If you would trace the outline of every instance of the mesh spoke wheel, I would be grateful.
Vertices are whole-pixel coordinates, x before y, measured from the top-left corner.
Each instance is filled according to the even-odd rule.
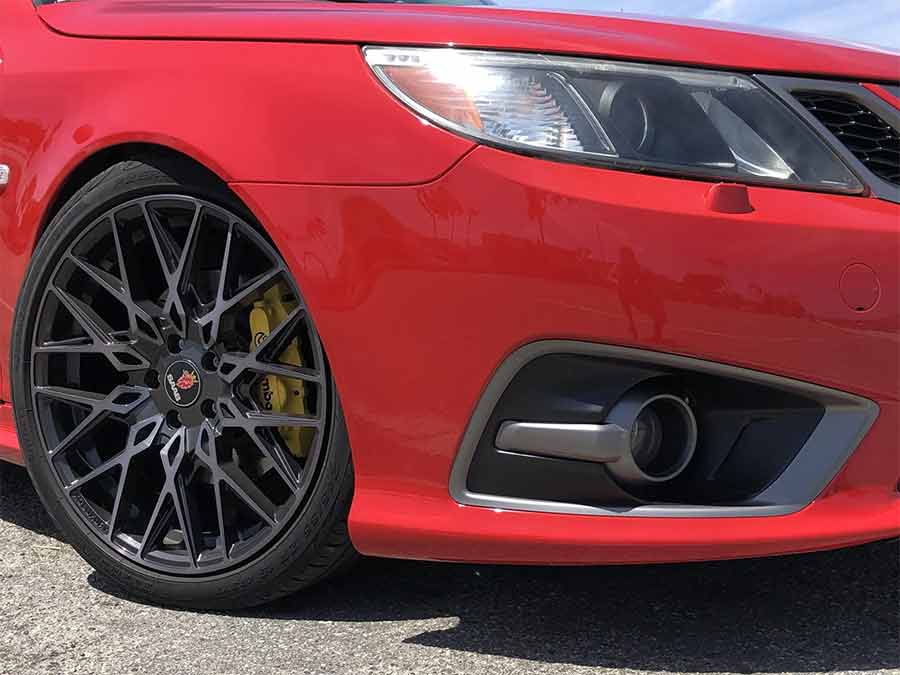
[[[30,346],[32,404],[40,441],[62,494],[97,539],[134,563],[168,575],[206,575],[239,566],[270,547],[302,506],[316,474],[331,419],[329,381],[322,349],[294,281],[272,245],[242,218],[212,202],[180,194],[160,194],[123,201],[94,219],[59,257],[40,298]],[[266,307],[277,303],[280,315],[266,333],[255,333],[251,313]],[[292,413],[272,405],[273,386],[295,402]]]

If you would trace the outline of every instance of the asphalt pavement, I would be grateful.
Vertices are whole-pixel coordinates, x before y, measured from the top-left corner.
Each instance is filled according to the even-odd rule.
[[[202,613],[164,609],[132,601],[94,572],[61,540],[22,470],[0,470],[0,673],[152,673],[156,674],[369,673],[481,674],[581,673],[900,673],[900,550],[895,540],[845,550],[771,559],[679,565],[578,568],[522,568],[365,560],[348,576],[263,609],[238,613]]]

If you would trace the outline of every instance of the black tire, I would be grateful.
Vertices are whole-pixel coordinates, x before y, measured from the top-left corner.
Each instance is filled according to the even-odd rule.
[[[0,497],[2,497],[6,487],[6,482],[11,479],[12,474],[16,468],[13,465],[7,462],[0,460]]]
[[[118,552],[94,530],[66,492],[49,457],[33,393],[34,338],[45,287],[51,282],[60,261],[89,223],[112,208],[139,197],[154,195],[189,195],[229,210],[257,228],[258,224],[223,183],[205,171],[168,158],[144,157],[116,164],[90,181],[72,196],[47,227],[32,258],[18,301],[13,333],[10,366],[16,424],[27,467],[40,498],[68,542],[95,569],[131,595],[158,604],[203,609],[233,609],[264,604],[307,587],[347,567],[357,557],[348,537],[347,518],[353,491],[353,472],[347,433],[334,385],[325,363],[322,378],[330,385],[331,415],[327,430],[322,431],[321,449],[303,500],[267,546],[235,568],[222,568],[208,574],[179,575],[146,566]],[[227,549],[227,535],[222,534],[222,549]],[[117,520],[113,515],[110,538]]]

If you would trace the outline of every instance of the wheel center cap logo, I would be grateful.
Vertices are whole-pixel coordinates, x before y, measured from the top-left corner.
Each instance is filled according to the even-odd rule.
[[[200,396],[201,384],[197,368],[189,361],[182,360],[173,362],[167,369],[164,377],[166,392],[170,400],[179,407],[187,407],[195,403]]]

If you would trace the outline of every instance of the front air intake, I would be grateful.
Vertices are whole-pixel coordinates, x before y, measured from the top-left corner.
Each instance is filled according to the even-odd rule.
[[[870,171],[884,180],[900,186],[900,133],[861,102],[851,97],[832,92],[806,91],[792,91],[793,96],[846,147]]]
[[[875,403],[845,393],[772,375],[688,357],[616,346],[569,341],[541,341],[518,349],[500,365],[473,413],[451,473],[449,490],[458,503],[499,508],[602,515],[663,516],[773,515],[791,513],[810,503],[836,475],[878,414]]]

